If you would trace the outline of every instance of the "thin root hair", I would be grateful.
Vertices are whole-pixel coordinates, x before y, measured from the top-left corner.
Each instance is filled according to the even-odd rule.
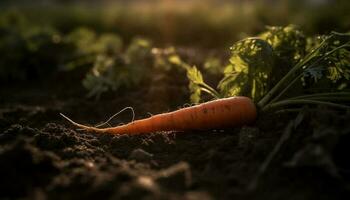
[[[101,127],[102,126],[107,125],[111,127],[111,125],[109,123],[110,121],[121,113],[128,109],[131,110],[132,114],[132,117],[131,122],[133,122],[135,118],[135,113],[133,107],[126,107],[124,108],[115,114],[111,116],[108,120],[100,124],[95,126],[97,128]]]

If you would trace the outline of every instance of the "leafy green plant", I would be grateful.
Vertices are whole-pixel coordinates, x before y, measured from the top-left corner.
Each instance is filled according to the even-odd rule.
[[[64,42],[73,46],[75,50],[70,57],[68,62],[65,63],[65,69],[70,70],[80,66],[87,66],[92,65],[100,54],[105,54],[112,55],[121,53],[123,45],[123,43],[121,39],[118,35],[110,33],[106,33],[98,35],[93,31],[87,28],[81,27],[76,29],[70,33],[64,38]]]
[[[181,59],[181,58],[176,51],[177,50],[173,47],[169,47],[165,48],[152,48],[152,55],[154,62],[154,67],[162,71],[170,71],[173,69],[186,69],[188,66],[188,64]]]
[[[187,76],[189,80],[189,86],[191,94],[191,102],[196,103],[200,102],[202,92],[204,92],[211,95],[212,96],[217,99],[222,98],[222,95],[206,83],[204,81],[202,74],[197,68],[196,66],[190,67],[188,65],[187,70]]]
[[[97,56],[97,57],[92,68],[83,81],[83,86],[89,90],[88,96],[96,96],[97,98],[103,93],[107,91],[116,91],[122,87],[129,88],[139,83],[146,72],[149,65],[149,58],[151,50],[151,45],[150,41],[142,39],[134,39],[126,50],[124,54],[112,54],[104,52]]]
[[[348,33],[343,34],[341,33],[332,32],[329,36],[324,36],[321,44],[315,47],[288,72],[258,103],[258,106],[264,111],[283,106],[298,104],[321,104],[343,108],[348,108],[350,107],[339,103],[340,102],[346,102],[350,100],[350,93],[342,90],[347,89],[347,85],[340,87],[334,87],[334,84],[342,80],[347,82],[349,81],[350,59],[350,53],[349,49],[350,45],[350,34]],[[310,80],[306,82],[303,81],[304,85],[309,87],[308,94],[303,95],[303,91],[293,97],[283,99],[289,89],[302,81],[303,80]],[[322,91],[315,90],[313,87],[321,82],[322,85]],[[326,83],[334,83],[332,84],[323,84]]]
[[[256,103],[259,109],[266,111],[284,106],[307,104],[321,104],[343,108],[350,108],[342,103],[350,100],[350,94],[347,89],[349,80],[350,60],[350,33],[345,34],[333,32],[329,35],[318,38],[322,42],[314,41],[307,50],[307,41],[302,33],[293,26],[286,27],[269,27],[267,32],[261,34],[260,38],[249,38],[239,41],[231,47],[231,54],[230,63],[225,69],[223,78],[218,85],[218,92],[206,84],[204,82],[202,74],[196,68],[188,69],[187,73],[190,81],[189,87],[192,92],[191,100],[198,103],[201,99],[201,90],[216,98],[226,97],[240,95],[251,97]],[[281,68],[279,65],[286,63],[287,68]]]
[[[285,27],[268,26],[266,31],[259,35],[259,37],[269,43],[273,49],[274,55],[275,53],[274,60],[274,66],[276,66],[272,68],[272,74],[275,76],[270,76],[270,78],[273,83],[274,84],[294,66],[298,62],[305,56],[306,52],[306,47],[307,41],[305,36],[301,30],[297,26],[293,25],[289,25]]]
[[[18,80],[39,79],[46,78],[59,69],[60,65],[62,65],[67,57],[73,50],[71,46],[66,44],[62,41],[63,37],[61,33],[52,27],[48,26],[40,26],[29,23],[23,16],[18,13],[15,12],[6,14],[0,21],[0,52],[1,56],[0,63],[0,76],[2,80]]]
[[[92,68],[83,81],[84,87],[89,90],[88,97],[94,96],[98,98],[103,93],[109,91],[116,91],[123,88],[128,89],[137,85],[147,78],[152,75],[153,70],[163,71],[165,73],[176,66],[180,68],[186,65],[177,54],[173,47],[163,49],[153,48],[150,40],[139,38],[135,38],[129,45],[124,52],[102,51],[97,57]]]
[[[269,44],[265,41],[261,39],[257,38],[249,38],[238,42],[231,47],[231,53],[230,64],[225,68],[224,73],[224,78],[219,82],[218,87],[221,94],[225,97],[240,95],[248,96],[255,100],[260,98],[266,93],[269,88],[269,79],[271,75],[273,64],[273,59],[274,57],[273,50]]]
[[[292,65],[299,61],[305,54],[306,38],[302,32],[299,28],[294,25],[291,25],[284,27],[268,26],[266,31],[259,35],[259,37],[267,42],[271,45],[273,49],[277,59],[283,60],[286,64]]]

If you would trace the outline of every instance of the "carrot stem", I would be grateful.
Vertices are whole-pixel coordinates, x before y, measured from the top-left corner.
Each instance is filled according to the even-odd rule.
[[[311,98],[328,97],[348,97],[350,96],[350,92],[331,92],[327,93],[318,93],[306,95],[299,96],[290,98],[291,99],[302,99]]]
[[[201,90],[206,92],[211,95],[216,99],[220,99],[221,97],[221,95],[214,89],[205,83],[204,82],[202,83],[197,83],[203,87],[202,89],[201,87]]]
[[[291,86],[295,84],[295,82],[299,80],[302,76],[302,74],[301,74],[296,77],[294,79],[289,85],[288,83],[288,86],[283,89],[275,98],[271,100],[271,103],[275,102],[288,90]]]
[[[343,109],[350,109],[350,106],[340,104],[329,102],[316,100],[300,99],[295,100],[291,99],[287,99],[289,100],[285,100],[270,104],[264,107],[261,111],[264,112],[269,111],[267,110],[273,109],[279,107],[291,105],[306,104],[323,105],[335,107]]]

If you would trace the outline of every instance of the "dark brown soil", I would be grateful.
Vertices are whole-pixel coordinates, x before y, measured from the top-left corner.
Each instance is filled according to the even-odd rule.
[[[253,125],[228,130],[187,132],[183,133],[157,133],[139,136],[122,136],[100,135],[78,131],[58,115],[61,111],[76,121],[88,124],[94,124],[102,121],[126,106],[134,106],[137,119],[146,116],[148,111],[155,113],[175,109],[187,102],[186,84],[179,84],[172,80],[162,81],[161,85],[156,81],[151,81],[150,86],[103,96],[98,100],[84,98],[85,92],[78,82],[56,79],[37,83],[1,84],[0,96],[0,199],[7,199],[183,199],[349,199],[350,162],[348,158],[350,139],[350,114],[322,109],[314,110],[305,110],[303,115],[285,114],[263,115]],[[267,166],[262,164],[273,150],[281,137],[290,134]],[[125,113],[112,123],[116,124],[130,120],[132,114]]]

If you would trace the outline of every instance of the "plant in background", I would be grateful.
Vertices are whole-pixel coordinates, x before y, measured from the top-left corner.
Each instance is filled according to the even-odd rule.
[[[118,54],[114,52],[109,51],[105,52],[101,52],[97,57],[92,68],[83,81],[83,86],[89,90],[88,96],[96,96],[97,98],[103,93],[109,91],[116,91],[122,87],[129,88],[133,86],[138,84],[142,79],[145,74],[150,63],[149,58],[151,50],[151,45],[150,41],[142,39],[134,39],[123,54]]]
[[[182,60],[178,54],[177,53],[175,48],[173,47],[169,47],[165,48],[152,48],[152,54],[154,61],[154,65],[155,69],[158,69],[162,71],[170,71],[174,69],[186,69],[188,66],[188,64]]]
[[[83,66],[88,66],[92,65],[95,61],[96,57],[97,57],[101,54],[106,54],[110,55],[117,54],[121,53],[123,45],[121,38],[117,34],[106,33],[98,35],[93,31],[87,28],[80,27],[68,34],[64,39],[65,42],[75,47],[75,50],[69,58],[69,62],[65,63],[65,70],[71,70],[78,67]]]
[[[39,79],[48,77],[59,68],[59,67],[73,50],[71,46],[62,41],[63,36],[55,29],[49,26],[41,26],[29,23],[22,15],[16,12],[9,12],[2,17],[0,21],[0,53],[2,56],[0,62],[0,76],[2,80],[18,80]]]
[[[92,68],[83,81],[83,86],[89,90],[88,97],[94,96],[98,98],[103,93],[109,91],[116,91],[123,88],[126,89],[136,86],[144,80],[152,75],[155,70],[165,73],[175,68],[180,68],[186,65],[177,54],[173,47],[163,49],[153,48],[151,42],[148,40],[139,38],[135,38],[129,45],[124,52],[118,53],[114,51],[102,51],[97,57]]]

